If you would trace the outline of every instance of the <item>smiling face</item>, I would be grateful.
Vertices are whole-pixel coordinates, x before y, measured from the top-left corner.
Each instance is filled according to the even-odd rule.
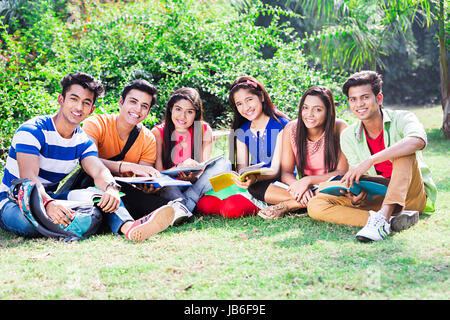
[[[323,128],[326,120],[327,114],[326,106],[321,99],[317,96],[312,95],[308,95],[305,99],[302,108],[301,113],[302,119],[307,129],[319,128]]]
[[[93,112],[94,108],[93,104],[94,100],[94,92],[84,88],[80,85],[74,84],[65,92],[65,96],[61,95],[58,96],[58,102],[60,106],[63,119],[72,125],[77,126],[88,116]]]
[[[124,101],[121,97],[119,103],[121,109],[119,119],[133,126],[141,122],[146,118],[149,113],[151,105],[152,100],[152,96],[146,92],[135,89],[131,89],[127,94]]]
[[[253,94],[253,93],[246,89],[240,89],[234,93],[234,101],[237,109],[240,114],[245,118],[250,121],[258,119],[263,113],[263,107],[261,98],[257,95]]]
[[[349,103],[350,109],[355,116],[360,120],[370,120],[376,118],[380,113],[380,107],[383,101],[383,96],[381,92],[376,96],[373,92],[370,84],[364,84],[366,85],[354,86],[350,87],[348,91]]]
[[[184,132],[188,130],[193,124],[195,120],[196,114],[196,110],[192,103],[188,100],[184,99],[180,99],[173,104],[172,109],[171,115],[171,119],[174,125],[176,131]]]

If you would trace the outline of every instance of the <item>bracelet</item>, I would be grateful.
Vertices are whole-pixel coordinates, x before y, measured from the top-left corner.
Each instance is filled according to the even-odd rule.
[[[350,202],[352,206],[353,207],[357,208],[361,206],[361,204],[353,204],[350,200]]]
[[[43,205],[45,209],[48,204],[49,203],[55,201],[55,199],[48,199],[44,201],[43,204]]]
[[[119,169],[118,173],[121,174],[121,167],[123,163],[124,162],[120,162],[119,165]]]
[[[121,188],[121,187],[118,183],[114,182],[111,182],[107,184],[105,188],[105,190],[106,192],[109,187],[113,187],[118,191],[120,192]]]

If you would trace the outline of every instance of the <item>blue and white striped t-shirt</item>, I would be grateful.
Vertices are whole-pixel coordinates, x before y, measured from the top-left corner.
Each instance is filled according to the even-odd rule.
[[[16,132],[13,138],[7,159],[2,182],[0,186],[0,210],[7,201],[7,193],[13,180],[19,178],[19,171],[16,154],[20,152],[39,156],[39,170],[38,179],[44,186],[52,185],[45,189],[48,191],[55,191],[58,182],[65,178],[86,156],[98,156],[98,152],[95,145],[78,126],[70,139],[63,138],[56,130],[54,123],[51,116],[40,116],[31,119],[20,126]]]

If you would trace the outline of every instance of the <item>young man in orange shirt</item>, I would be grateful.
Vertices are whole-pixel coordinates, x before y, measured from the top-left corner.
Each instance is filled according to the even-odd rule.
[[[157,177],[161,174],[154,167],[156,159],[156,139],[149,129],[139,124],[149,115],[151,107],[156,103],[157,89],[145,80],[137,79],[126,85],[122,91],[119,102],[120,114],[101,114],[91,117],[84,122],[83,129],[92,141],[97,145],[99,156],[103,163],[111,172],[115,176],[148,176]],[[125,206],[134,219],[139,219],[152,212],[157,212],[158,208],[168,205],[174,208],[174,216],[167,224],[164,219],[162,230],[171,225],[178,224],[192,215],[182,204],[176,201],[169,202],[156,194],[159,189],[144,185],[136,187],[126,183],[120,183],[125,194],[122,199]],[[141,126],[136,139],[121,161],[108,160],[121,152],[125,145],[129,136],[136,126]]]

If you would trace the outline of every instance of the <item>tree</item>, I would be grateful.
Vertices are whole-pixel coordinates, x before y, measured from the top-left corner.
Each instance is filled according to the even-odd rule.
[[[438,16],[439,28],[439,35],[440,57],[440,64],[441,90],[442,101],[443,115],[443,125],[442,129],[447,139],[450,139],[450,96],[449,98],[450,90],[450,84],[448,70],[448,63],[446,49],[448,45],[446,37],[446,29],[450,29],[446,23],[449,19],[449,9],[450,5],[447,1],[446,4],[447,8],[444,7],[444,0],[439,0],[439,12]]]
[[[419,21],[429,28],[435,23],[439,25],[437,35],[439,45],[441,93],[442,105],[444,115],[442,129],[446,138],[450,139],[450,89],[447,51],[449,44],[446,35],[450,18],[450,5],[448,1],[440,0],[330,0],[275,0],[274,2],[283,2],[285,7],[288,7],[305,16],[314,17],[314,32],[305,33],[304,42],[326,68],[331,68],[353,70],[360,70],[366,68],[375,69],[383,66],[382,56],[392,53],[392,45],[400,40],[405,41],[411,41],[411,29],[413,23]]]

